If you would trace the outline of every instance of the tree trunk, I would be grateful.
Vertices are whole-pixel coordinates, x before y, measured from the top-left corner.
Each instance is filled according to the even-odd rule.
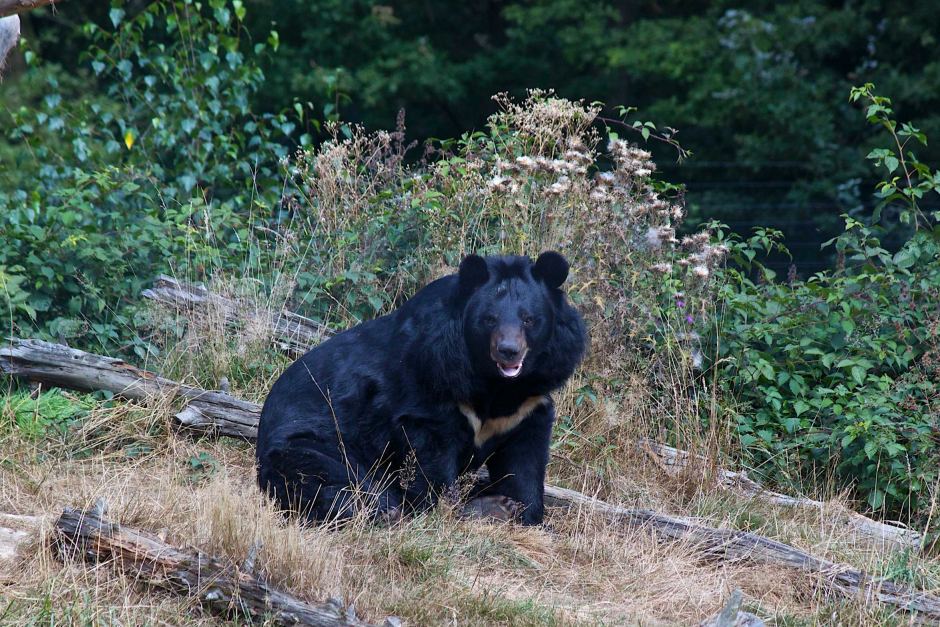
[[[319,605],[313,605],[272,587],[251,573],[243,571],[229,562],[191,550],[182,549],[165,543],[154,535],[110,522],[96,512],[84,512],[67,507],[56,523],[57,547],[62,558],[80,556],[91,562],[110,562],[136,580],[186,596],[195,596],[204,606],[217,613],[266,620],[273,619],[277,624],[328,627],[369,625],[356,618],[354,610],[334,601]]]

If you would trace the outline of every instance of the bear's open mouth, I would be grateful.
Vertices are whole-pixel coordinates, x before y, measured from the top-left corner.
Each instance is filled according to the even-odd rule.
[[[506,363],[494,358],[499,372],[503,377],[509,378],[513,378],[519,375],[523,367],[524,357],[514,364]]]

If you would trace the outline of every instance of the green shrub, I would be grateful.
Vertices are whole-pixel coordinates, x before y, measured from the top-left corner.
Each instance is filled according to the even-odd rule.
[[[135,333],[132,304],[142,287],[158,273],[171,270],[197,279],[214,266],[243,264],[255,234],[253,226],[277,211],[283,179],[278,163],[287,150],[275,140],[288,137],[294,128],[285,116],[253,116],[247,103],[262,85],[263,77],[254,60],[266,44],[249,45],[239,25],[245,9],[239,1],[214,0],[206,5],[188,0],[152,4],[131,20],[117,4],[110,12],[114,33],[87,26],[88,35],[96,42],[87,55],[91,71],[84,82],[60,81],[52,70],[42,100],[25,104],[13,113],[8,137],[15,149],[1,155],[0,172],[0,267],[4,267],[0,310],[7,332],[78,338],[77,343],[134,349],[142,355],[148,344]],[[87,97],[87,82],[97,82],[96,97]]]
[[[906,145],[909,138],[926,143],[918,129],[892,121],[889,99],[873,95],[871,85],[853,91],[853,98],[869,100],[868,120],[885,127],[896,141],[892,148],[873,151],[868,157],[887,169],[891,178],[878,187],[882,201],[871,226],[846,216],[844,233],[827,244],[835,246],[841,267],[800,281],[793,274],[783,283],[757,261],[763,253],[786,251],[777,232],[761,231],[747,241],[730,240],[732,266],[725,271],[726,282],[717,295],[723,310],[717,324],[717,366],[724,389],[744,404],[735,413],[741,449],[768,479],[799,485],[809,480],[835,478],[838,486],[851,485],[872,510],[894,515],[926,514],[940,475],[940,239],[938,215],[928,216],[916,202],[925,194],[940,190],[940,176],[916,160]],[[917,229],[893,254],[880,245],[877,222],[884,212]]]

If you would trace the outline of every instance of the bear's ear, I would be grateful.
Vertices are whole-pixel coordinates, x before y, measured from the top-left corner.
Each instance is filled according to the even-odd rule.
[[[462,261],[459,267],[458,277],[459,295],[460,298],[467,298],[479,287],[486,283],[489,278],[489,273],[485,259],[478,255],[472,254],[465,257]]]
[[[569,264],[565,258],[560,253],[553,251],[548,251],[541,254],[536,261],[532,269],[532,274],[535,279],[543,281],[549,288],[557,288],[561,286],[567,278],[569,271]]]

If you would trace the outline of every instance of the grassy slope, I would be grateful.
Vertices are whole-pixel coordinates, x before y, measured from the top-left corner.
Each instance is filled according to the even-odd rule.
[[[173,406],[156,400],[147,407],[100,402],[54,393],[29,406],[21,393],[0,400],[0,511],[54,516],[66,505],[88,505],[102,495],[110,504],[110,516],[120,522],[165,534],[168,541],[243,560],[253,542],[262,541],[258,564],[269,579],[313,601],[336,595],[355,604],[361,615],[375,619],[396,614],[412,625],[437,624],[694,624],[717,611],[734,587],[744,590],[749,608],[779,624],[906,624],[906,620],[863,605],[828,600],[806,579],[786,571],[743,564],[709,564],[696,559],[690,547],[658,543],[646,532],[624,533],[583,512],[553,512],[544,526],[536,529],[456,520],[446,508],[387,529],[360,524],[339,530],[305,529],[286,521],[263,502],[254,484],[251,445],[231,440],[194,440],[167,430]],[[703,518],[712,524],[747,528],[880,574],[913,578],[929,589],[940,587],[940,564],[885,554],[829,522],[824,513],[802,514],[758,506],[700,488],[695,481],[670,479],[643,459],[618,455],[620,467],[599,474],[596,464],[576,466],[567,455],[557,455],[549,474],[568,485],[627,504]],[[54,559],[43,538],[24,552],[18,565],[7,564],[0,579],[0,624],[179,624],[215,624],[220,621],[184,600],[141,587],[107,566],[63,565]],[[573,435],[559,433],[562,444]],[[75,416],[74,406],[87,408]]]

